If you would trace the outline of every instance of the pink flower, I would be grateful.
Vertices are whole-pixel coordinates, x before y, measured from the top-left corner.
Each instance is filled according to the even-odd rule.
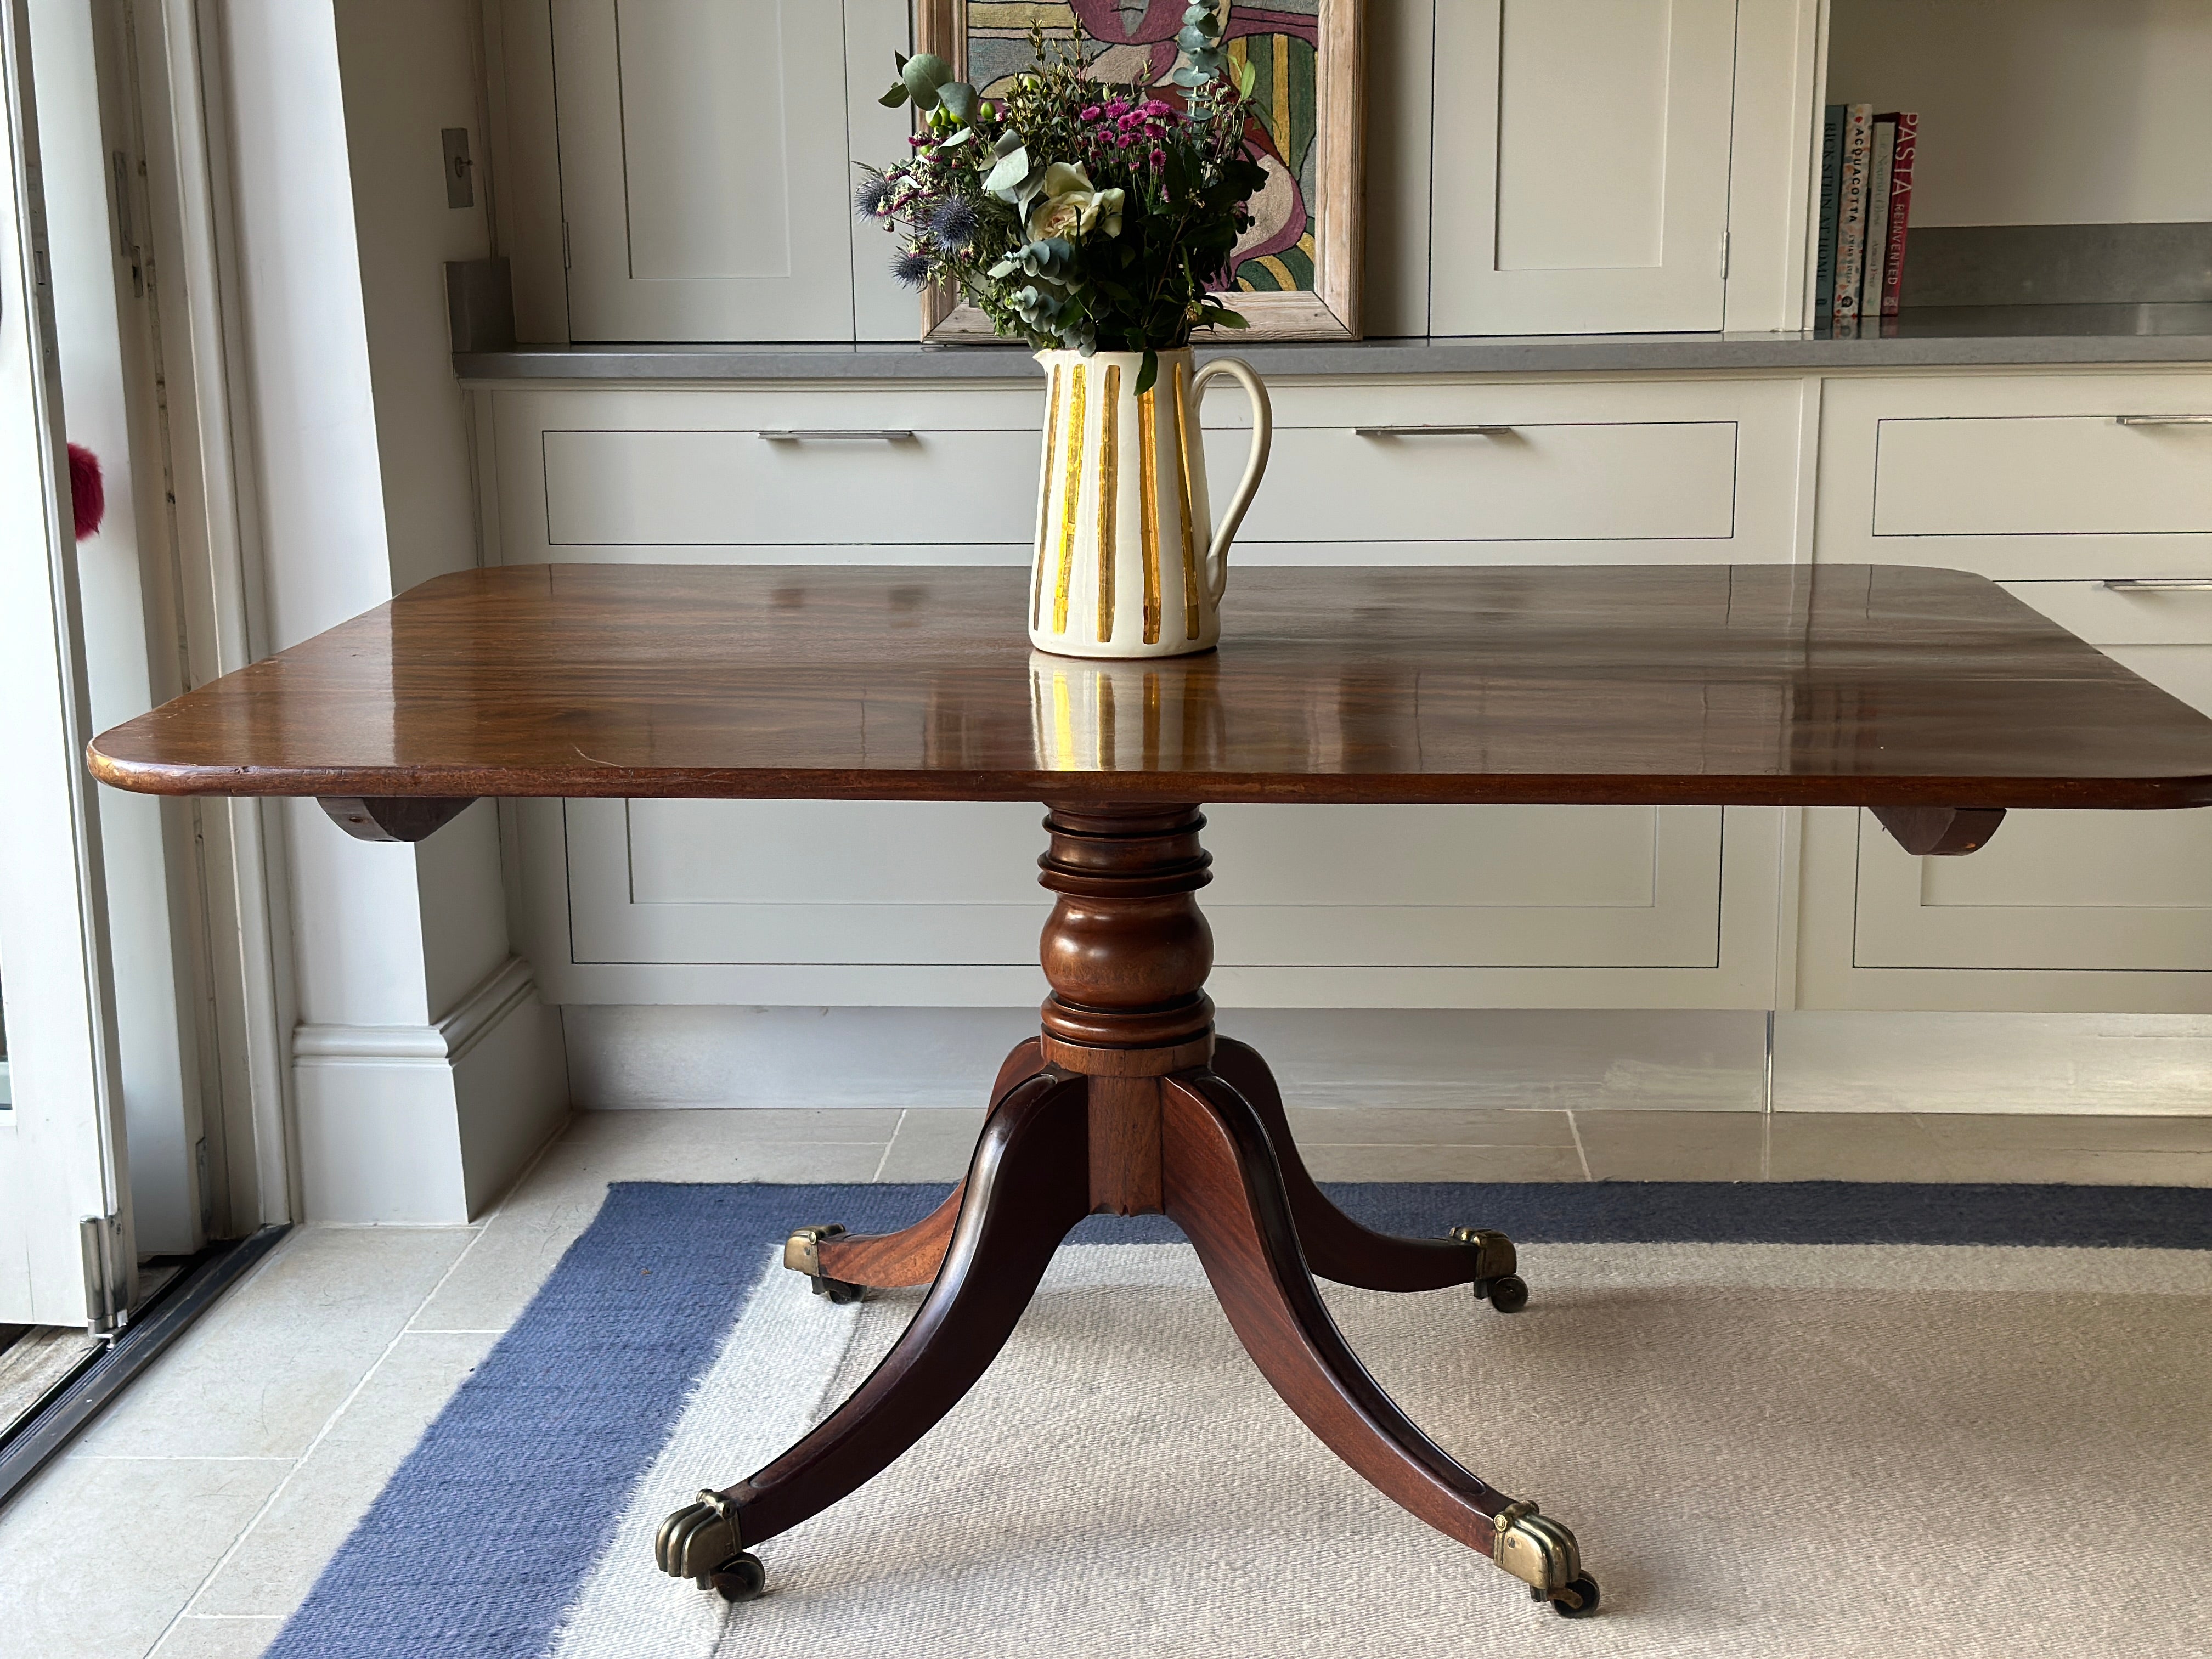
[[[1164,170],[1166,159],[1164,150],[1156,148],[1151,152],[1149,160],[1152,170],[1158,172]]]
[[[1085,123],[1094,123],[1100,119],[1103,112],[1099,106],[1094,105],[1079,111],[1079,120]]]

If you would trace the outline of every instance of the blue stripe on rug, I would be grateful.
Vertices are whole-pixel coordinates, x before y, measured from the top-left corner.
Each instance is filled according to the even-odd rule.
[[[605,1547],[637,1480],[667,1439],[693,1379],[707,1369],[753,1287],[769,1246],[797,1226],[835,1218],[857,1231],[890,1231],[920,1218],[950,1189],[941,1185],[775,1186],[619,1182],[526,1310],[425,1431],[270,1649],[265,1659],[540,1659],[574,1590]],[[1455,1224],[1498,1227],[1522,1242],[1998,1244],[2212,1249],[2212,1191],[2188,1188],[1804,1183],[1607,1183],[1555,1184],[1337,1183],[1327,1189],[1351,1214],[1387,1231],[1432,1236]],[[1080,1224],[1072,1243],[1154,1243],[1181,1237],[1161,1218],[1098,1218]]]

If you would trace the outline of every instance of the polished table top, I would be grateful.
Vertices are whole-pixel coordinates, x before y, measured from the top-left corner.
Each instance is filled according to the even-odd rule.
[[[1978,575],[1901,566],[1659,566],[1242,569],[1232,576],[1218,653],[1106,664],[1033,653],[1023,633],[1026,573],[1012,568],[574,565],[495,568],[452,574],[105,733],[92,745],[93,770],[107,783],[149,793],[398,797],[650,796],[968,799],[1779,804],[2154,807],[2212,803],[2212,724]]]

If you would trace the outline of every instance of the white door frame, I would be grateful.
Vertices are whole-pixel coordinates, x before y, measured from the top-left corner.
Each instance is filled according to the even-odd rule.
[[[4,155],[0,155],[0,774],[8,787],[0,842],[0,989],[7,1001],[12,1104],[0,1129],[0,1320],[112,1330],[128,1315],[135,1275],[96,795],[82,762],[88,693],[68,501],[70,489],[30,65],[28,20],[21,0],[0,0],[0,106],[4,106]]]
[[[232,200],[222,7],[191,0],[103,0],[121,7],[143,153],[149,299],[158,337],[167,514],[160,526],[142,519],[141,535],[168,539],[174,579],[161,606],[174,618],[179,686],[200,685],[270,652],[250,434],[251,414]],[[216,1235],[238,1237],[299,1214],[289,1046],[295,1018],[282,802],[207,799],[187,802],[193,845],[185,866],[185,927],[198,943],[200,1036],[210,1133]]]

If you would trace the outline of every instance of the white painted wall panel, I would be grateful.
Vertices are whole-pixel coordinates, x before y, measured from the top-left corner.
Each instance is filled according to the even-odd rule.
[[[854,336],[842,9],[820,0],[556,0],[552,16],[562,211],[568,224],[569,331],[580,340],[849,340]]]
[[[1724,292],[1722,237],[1729,224],[1729,155],[1736,34],[1736,0],[1461,0],[1437,9],[1433,76],[1434,209],[1430,228],[1430,330],[1437,335],[1714,330],[1722,326]]]

